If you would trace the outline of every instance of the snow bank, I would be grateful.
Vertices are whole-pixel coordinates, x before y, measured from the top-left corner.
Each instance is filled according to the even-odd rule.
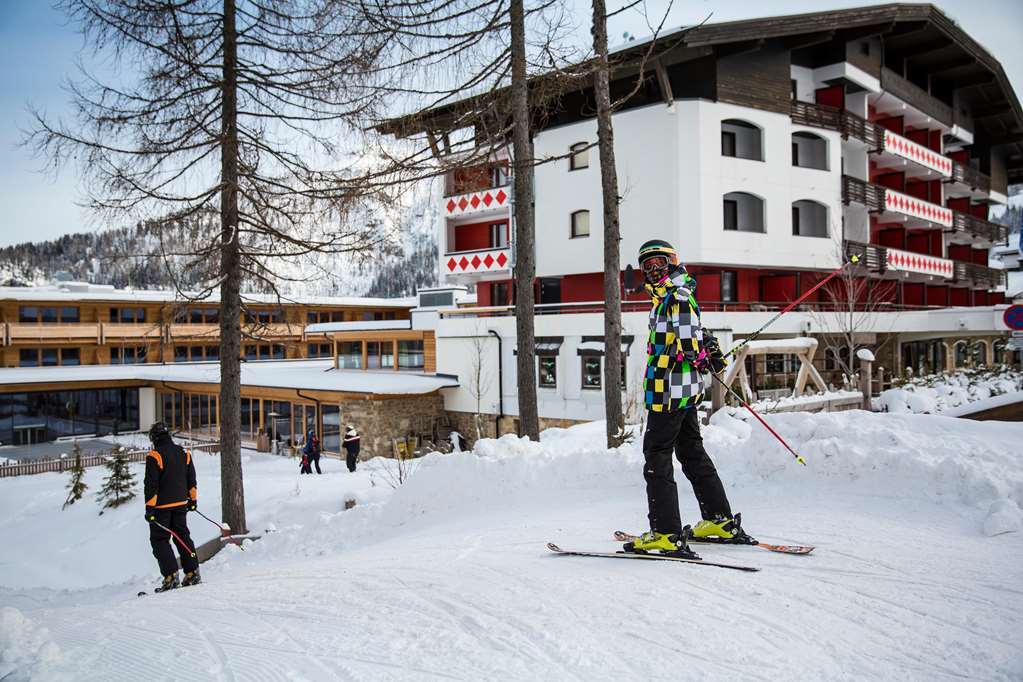
[[[876,406],[883,411],[898,414],[918,413],[931,414],[941,414],[968,404],[1023,390],[1023,373],[1007,368],[995,369],[961,370],[949,375],[939,374],[915,378],[905,382],[901,386],[884,391],[879,396]],[[954,414],[962,414],[970,412],[964,407]]]
[[[1,607],[0,612],[0,680],[18,682],[31,680],[60,679],[49,673],[50,666],[61,663],[62,657],[59,647],[51,640],[47,629],[36,625],[22,614],[18,609],[10,607]]]

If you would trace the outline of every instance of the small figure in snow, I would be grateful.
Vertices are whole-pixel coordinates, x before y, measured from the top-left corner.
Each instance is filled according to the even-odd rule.
[[[312,469],[311,465],[315,464],[317,474],[321,474],[320,463],[320,443],[318,438],[313,430],[309,430],[307,434],[303,450],[303,468],[302,473],[312,473]]]
[[[342,446],[346,454],[346,464],[350,472],[355,472],[360,449],[360,437],[354,426],[349,424],[346,428]]]
[[[164,423],[156,421],[148,432],[153,447],[147,457],[144,483],[145,517],[150,529],[150,542],[154,556],[158,562],[163,580],[157,591],[198,584],[201,580],[192,540],[187,525],[187,512],[197,509],[197,485],[195,468],[189,451],[174,443]],[[185,574],[179,584],[178,563],[170,544],[172,536]]]
[[[648,412],[643,444],[650,530],[633,543],[626,545],[626,550],[657,551],[695,557],[687,543],[688,528],[682,526],[672,459],[673,450],[693,488],[703,518],[691,530],[693,538],[716,538],[720,541],[743,542],[746,536],[740,525],[740,514],[733,515],[722,484],[713,463],[703,447],[697,409],[703,394],[702,373],[719,371],[727,364],[715,338],[700,326],[699,309],[694,295],[696,283],[679,261],[677,253],[667,241],[651,240],[641,246],[638,259],[645,278],[645,290],[653,297],[649,318],[648,358],[644,381],[645,404]]]

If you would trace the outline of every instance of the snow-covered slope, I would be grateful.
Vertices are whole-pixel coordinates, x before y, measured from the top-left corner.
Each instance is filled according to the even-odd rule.
[[[351,476],[332,460],[324,477],[298,477],[295,461],[251,454],[245,461],[251,527],[278,529],[242,551],[230,547],[203,567],[204,585],[138,600],[132,595],[156,574],[138,504],[97,517],[94,502],[62,514],[61,477],[45,475],[0,481],[0,546],[6,548],[0,566],[4,664],[18,676],[40,679],[395,679],[1019,679],[1023,674],[1023,533],[1019,533],[1023,472],[1017,453],[1023,426],[931,416],[851,413],[770,415],[769,420],[810,462],[802,468],[760,428],[719,412],[704,439],[749,530],[768,541],[813,543],[818,549],[808,557],[782,556],[743,547],[699,547],[705,558],[759,565],[761,573],[745,574],[698,566],[556,557],[544,550],[545,540],[570,548],[614,550],[613,529],[643,530],[646,517],[639,448],[603,449],[603,424],[547,431],[539,445],[511,437],[478,443],[473,454],[430,456],[405,486],[393,491],[378,459]],[[216,459],[200,455],[201,507],[217,508]],[[697,507],[680,472],[684,515],[694,520]],[[360,499],[354,510],[341,511],[347,497]]]

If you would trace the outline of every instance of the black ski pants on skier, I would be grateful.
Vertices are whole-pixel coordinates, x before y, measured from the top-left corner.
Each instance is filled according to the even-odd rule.
[[[355,472],[356,470],[357,463],[360,450],[358,446],[345,448],[346,456],[346,461],[347,467],[350,472]]]
[[[198,559],[190,555],[194,547],[187,525],[187,512],[185,506],[175,508],[154,510],[156,522],[173,531],[187,544],[188,548],[181,547],[179,541],[171,536],[169,532],[150,522],[150,541],[153,553],[159,564],[161,575],[166,576],[176,573],[178,569],[178,563],[171,545],[175,546],[180,557],[181,568],[186,572],[195,571],[198,567]]]
[[[713,463],[704,449],[699,426],[698,413],[694,406],[672,412],[648,412],[643,447],[645,460],[644,473],[647,490],[650,530],[668,534],[681,533],[682,527],[672,457],[673,450],[680,463],[683,473],[692,485],[703,519],[731,517],[731,510],[722,484]]]

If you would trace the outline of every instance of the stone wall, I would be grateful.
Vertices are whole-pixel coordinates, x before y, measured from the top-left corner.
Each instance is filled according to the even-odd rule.
[[[433,395],[379,400],[363,400],[341,401],[342,425],[353,424],[361,437],[360,459],[367,459],[376,456],[393,456],[391,438],[400,439],[418,433],[431,431],[434,419],[444,414],[443,398],[438,394]]]

